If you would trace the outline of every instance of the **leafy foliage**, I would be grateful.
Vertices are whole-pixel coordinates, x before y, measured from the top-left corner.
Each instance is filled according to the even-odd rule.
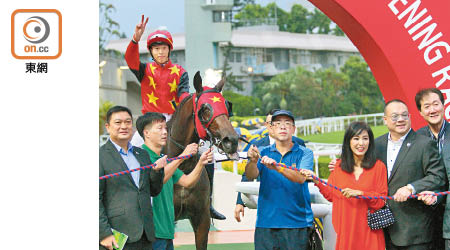
[[[109,101],[105,101],[101,100],[99,108],[99,135],[105,134],[103,133],[106,131],[104,131],[106,119],[106,115],[108,110],[114,106],[114,104],[113,103]]]
[[[274,108],[290,109],[296,117],[310,118],[322,116],[334,116],[354,114],[362,114],[382,112],[383,108],[383,98],[376,82],[366,63],[359,57],[350,57],[342,68],[342,72],[336,72],[333,68],[323,69],[313,72],[306,70],[300,66],[296,68],[275,76],[268,81],[257,85],[255,88],[255,96],[262,100],[261,112],[265,113]]]
[[[229,44],[223,48],[223,55],[225,59],[223,64],[222,71],[222,77],[225,77],[226,79],[227,84],[225,85],[225,89],[230,90],[234,88],[242,91],[243,89],[242,83],[240,83],[236,81],[236,77],[233,75],[232,68],[228,61],[231,51],[233,47],[231,43],[227,43]]]
[[[99,38],[99,48],[100,54],[104,53],[106,44],[108,43],[110,39],[115,37],[122,38],[126,37],[124,33],[121,34],[119,31],[120,27],[119,23],[118,23],[109,16],[116,11],[115,7],[111,4],[107,4],[100,1],[99,3],[100,15]]]
[[[233,10],[238,12],[243,9],[246,5],[251,4],[255,4],[255,0],[234,0],[233,3]]]
[[[344,32],[337,26],[333,28],[332,21],[318,9],[315,9],[311,12],[301,5],[299,4],[293,4],[289,13],[278,7],[275,2],[270,3],[265,6],[261,6],[260,4],[254,4],[254,1],[235,1],[235,5],[237,12],[234,17],[235,21],[234,26],[237,27],[245,25],[247,23],[267,23],[276,18],[277,24],[280,31],[286,31],[296,33],[335,34],[333,35],[343,36]]]
[[[375,110],[381,112],[383,109],[384,103],[382,95],[376,82],[366,62],[365,62],[359,57],[350,57],[342,68],[342,72],[348,76],[349,80],[349,85],[348,89],[347,98],[352,104],[353,108],[353,112],[360,114],[364,114],[373,112]]]
[[[255,109],[260,107],[261,105],[261,100],[255,97],[241,95],[227,90],[226,90],[224,91],[223,92],[223,96],[233,104],[233,111],[234,115],[241,116],[255,115]]]

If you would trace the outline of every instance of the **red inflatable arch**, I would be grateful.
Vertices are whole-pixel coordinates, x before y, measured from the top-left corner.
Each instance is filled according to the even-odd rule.
[[[369,1],[357,0],[310,0],[313,4],[338,24],[358,49],[370,67],[384,97],[386,101],[394,99],[403,99],[407,104],[412,116],[412,125],[415,130],[426,124],[415,107],[414,96],[420,88],[437,87],[444,93],[445,101],[445,119],[450,120],[450,0],[373,0]]]

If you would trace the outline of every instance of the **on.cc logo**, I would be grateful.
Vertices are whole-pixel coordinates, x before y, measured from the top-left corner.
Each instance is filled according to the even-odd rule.
[[[17,59],[56,59],[62,54],[62,17],[60,12],[55,9],[18,9],[13,12],[11,16],[11,54]]]

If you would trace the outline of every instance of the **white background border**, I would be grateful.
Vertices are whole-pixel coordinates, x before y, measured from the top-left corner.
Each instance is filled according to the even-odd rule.
[[[0,217],[2,241],[0,249],[96,249],[98,244],[98,94],[98,1],[51,1],[47,0],[31,1],[16,1],[3,1],[0,11],[2,33],[7,35],[0,41],[1,60],[0,105],[1,109],[0,130],[1,153],[0,158],[1,173],[0,184],[1,202]],[[58,9],[62,15],[62,55],[57,60],[18,60],[11,55],[11,15],[15,9]],[[25,74],[25,62],[48,62],[48,74]]]

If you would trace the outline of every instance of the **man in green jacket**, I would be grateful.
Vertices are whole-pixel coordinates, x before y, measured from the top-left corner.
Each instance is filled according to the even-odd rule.
[[[176,184],[189,188],[196,184],[203,170],[204,165],[212,160],[213,154],[210,149],[202,154],[197,164],[191,173],[185,175],[178,167],[183,161],[182,159],[173,161],[164,168],[164,184],[162,190],[159,195],[153,198],[153,211],[156,241],[153,244],[153,249],[173,249],[173,244],[175,224],[175,220],[173,198],[173,185]],[[164,156],[161,153],[162,149],[166,144],[168,135],[167,130],[165,116],[160,113],[153,112],[149,112],[137,118],[136,126],[139,133],[144,140],[142,148],[146,150],[150,156],[152,163]],[[180,156],[192,154],[196,154],[198,150],[198,145],[194,143],[188,145]]]

